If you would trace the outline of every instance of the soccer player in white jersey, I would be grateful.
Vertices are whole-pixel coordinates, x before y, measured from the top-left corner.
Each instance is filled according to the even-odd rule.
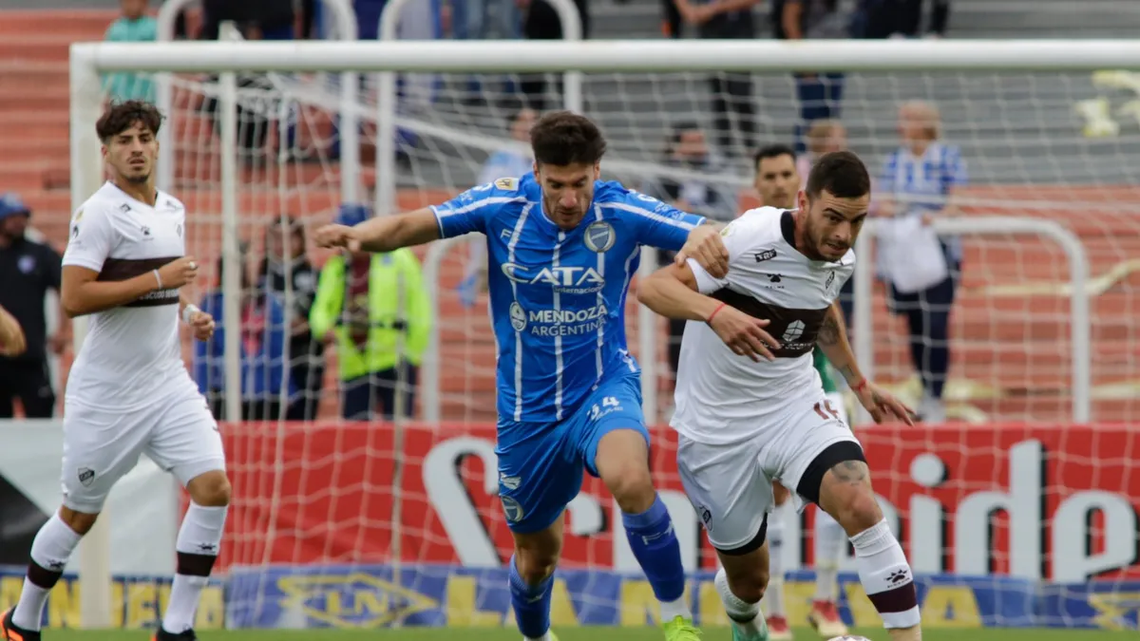
[[[870,180],[864,164],[851,152],[835,152],[817,160],[794,211],[765,207],[747,212],[723,230],[730,260],[726,278],[716,278],[691,262],[659,270],[639,287],[639,300],[665,317],[689,319],[683,338],[672,426],[679,432],[678,467],[687,494],[703,523],[723,565],[715,580],[738,641],[762,640],[767,636],[758,605],[768,583],[767,513],[773,509],[773,480],[796,492],[793,499],[800,508],[808,501],[818,504],[842,525],[854,548],[860,581],[895,641],[920,640],[920,615],[910,567],[875,498],[861,445],[825,396],[811,354],[817,344],[848,381],[853,392],[877,422],[891,416],[912,424],[913,412],[894,397],[862,377],[847,341],[836,294],[854,269],[853,244],[866,217],[870,196]]]
[[[213,333],[214,319],[186,302],[179,289],[195,280],[197,263],[185,253],[185,206],[175,198],[155,188],[154,175],[161,116],[152,104],[131,101],[111,106],[96,124],[104,158],[113,176],[76,211],[71,222],[69,243],[63,258],[61,300],[69,317],[90,316],[90,328],[70,372],[65,395],[62,479],[64,491],[63,506],[40,529],[32,545],[28,571],[18,603],[0,617],[0,637],[8,641],[39,641],[43,606],[82,537],[92,528],[113,485],[133,468],[143,453],[164,469],[173,473],[188,491],[191,501],[176,541],[177,568],[166,611],[155,641],[196,639],[192,626],[201,594],[218,553],[231,491],[219,429],[181,360],[178,320],[188,324],[197,340],[208,340]]]
[[[847,629],[839,614],[837,576],[840,558],[848,544],[843,529],[830,515],[817,506],[814,523],[814,568],[816,576],[816,588],[808,620],[821,636],[829,639],[847,634]],[[784,521],[788,519],[790,491],[776,481],[773,485],[775,508],[769,516],[767,533],[770,555],[769,583],[762,606],[765,614],[771,641],[786,641],[793,636],[787,620],[784,587]],[[759,150],[754,157],[756,175],[753,183],[765,206],[789,210],[796,208],[796,199],[802,183],[798,159],[791,147],[784,145],[770,145]],[[841,421],[846,422],[843,400],[835,386],[828,362],[817,345],[814,351],[813,365],[819,374],[825,395]],[[808,163],[804,176],[811,170]]]

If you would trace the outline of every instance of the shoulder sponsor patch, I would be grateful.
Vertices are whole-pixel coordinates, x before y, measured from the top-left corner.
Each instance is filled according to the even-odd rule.
[[[514,178],[505,177],[497,179],[494,183],[495,187],[501,190],[508,191],[516,191],[518,184],[518,180]]]

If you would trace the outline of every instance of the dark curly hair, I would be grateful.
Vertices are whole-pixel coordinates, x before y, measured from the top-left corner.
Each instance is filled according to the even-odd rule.
[[[153,134],[157,134],[164,118],[157,108],[151,103],[139,100],[130,100],[124,102],[113,104],[105,111],[96,124],[96,132],[100,139],[105,143],[111,138],[131,128],[136,123],[140,123]]]
[[[566,111],[558,111],[543,115],[531,129],[530,135],[532,148],[536,162],[540,165],[566,166],[574,164],[596,164],[606,152],[606,142],[597,126],[586,117]]]

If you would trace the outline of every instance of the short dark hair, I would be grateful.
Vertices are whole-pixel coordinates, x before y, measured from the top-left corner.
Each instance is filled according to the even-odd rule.
[[[816,161],[809,174],[805,191],[809,198],[817,198],[825,190],[837,198],[857,198],[868,194],[871,189],[871,181],[866,166],[857,155],[849,151],[839,151],[825,154]]]
[[[600,161],[606,150],[606,142],[597,126],[586,117],[567,111],[555,111],[542,116],[531,129],[530,136],[532,149],[536,163],[563,166],[578,164],[592,165]]]
[[[753,167],[757,170],[762,159],[776,158],[787,155],[790,156],[794,163],[797,159],[797,155],[791,147],[785,144],[771,144],[761,148],[754,154],[753,163]]]
[[[113,104],[105,111],[96,124],[96,132],[100,139],[105,142],[130,128],[136,123],[140,123],[153,134],[157,134],[164,118],[156,107],[149,102],[138,100],[129,100],[124,102]]]

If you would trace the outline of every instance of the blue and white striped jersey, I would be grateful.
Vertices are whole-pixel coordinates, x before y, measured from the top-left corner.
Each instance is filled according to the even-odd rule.
[[[584,220],[574,230],[563,231],[543,213],[540,186],[532,173],[520,178],[503,178],[467,191],[444,204],[432,207],[444,238],[475,232],[486,234],[488,246],[488,284],[492,325],[497,343],[498,412],[501,421],[554,423],[568,417],[605,377],[639,372],[638,365],[627,349],[624,310],[630,282],[638,268],[640,247],[646,245],[668,250],[680,250],[691,230],[704,221],[702,217],[684,213],[658,200],[627,189],[616,182],[596,182],[593,202]]]
[[[901,147],[888,155],[885,161],[879,183],[875,188],[877,192],[891,195],[898,204],[897,216],[916,215],[938,212],[945,207],[952,188],[968,183],[966,164],[958,147],[935,141],[928,146],[922,156],[915,156],[907,147]],[[961,259],[961,241],[959,237],[950,237],[942,241],[948,246],[951,257]]]

